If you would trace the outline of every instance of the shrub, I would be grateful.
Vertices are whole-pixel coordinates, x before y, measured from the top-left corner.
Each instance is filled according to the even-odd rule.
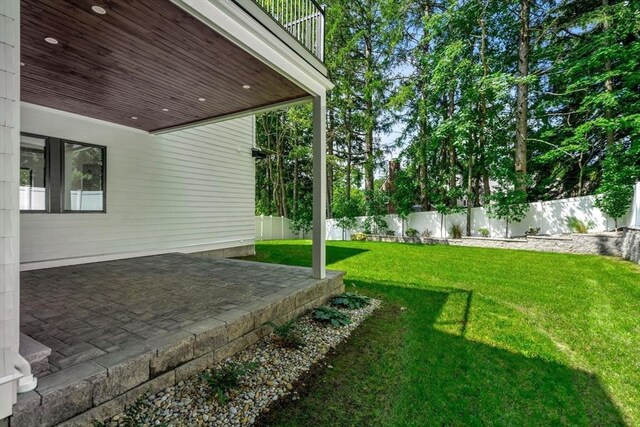
[[[588,233],[588,230],[594,226],[593,222],[585,222],[580,220],[574,216],[572,216],[567,218],[567,224],[573,232],[583,234]]]
[[[359,233],[352,233],[351,236],[351,240],[354,241],[366,241],[367,236],[365,233],[361,233],[357,232]]]
[[[482,237],[489,237],[490,231],[489,233],[489,229],[483,227],[483,228],[478,229],[478,231]]]
[[[276,342],[278,346],[286,348],[301,348],[305,346],[305,342],[296,326],[295,318],[282,324],[278,325],[270,321],[265,324],[273,328],[273,333],[276,338]]]
[[[405,233],[407,237],[417,237],[419,234],[418,230],[417,230],[414,228],[411,228],[407,229],[406,233]]]
[[[370,298],[365,296],[349,292],[346,292],[334,298],[331,302],[332,305],[346,308],[351,309],[358,309],[370,305]]]
[[[243,364],[231,363],[217,370],[212,370],[209,372],[205,372],[200,375],[200,378],[205,381],[216,395],[218,399],[221,403],[226,403],[226,398],[225,393],[234,388],[238,387],[241,377],[257,367],[258,366],[254,363]]]
[[[314,319],[320,322],[330,324],[335,327],[345,326],[351,323],[351,320],[349,316],[333,308],[327,306],[323,306],[314,310],[313,315]]]
[[[431,238],[433,236],[433,232],[429,229],[425,229],[422,233],[422,237],[429,238]]]
[[[389,236],[391,237],[395,236],[395,231],[391,230],[386,230],[385,234],[387,235],[385,236]]]
[[[462,237],[462,227],[458,224],[453,224],[450,228],[450,234],[453,239],[461,239]]]
[[[540,227],[529,227],[529,228],[525,233],[526,236],[532,235],[536,235],[539,233],[540,229]]]

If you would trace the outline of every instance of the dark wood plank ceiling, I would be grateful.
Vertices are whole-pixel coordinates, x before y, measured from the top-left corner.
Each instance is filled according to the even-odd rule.
[[[23,101],[152,131],[304,97],[306,92],[167,0],[21,0],[21,53],[22,70],[21,95]],[[95,13],[91,8],[96,5],[105,8],[106,14]],[[49,44],[44,40],[48,37],[56,38],[58,44]]]

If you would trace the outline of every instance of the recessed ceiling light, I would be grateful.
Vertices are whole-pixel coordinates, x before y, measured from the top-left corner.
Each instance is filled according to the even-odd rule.
[[[197,99],[201,102],[203,102],[207,100],[204,98],[201,98]]]
[[[95,5],[94,7],[93,5],[91,9],[96,13],[101,15],[105,15],[106,13],[106,9],[103,8],[103,7]]]
[[[56,45],[58,44],[58,40],[52,37],[46,37],[45,40],[46,42],[51,44]]]
[[[162,108],[162,111],[167,112],[170,110],[167,108]]]
[[[242,86],[244,90],[245,89],[250,89],[251,87],[250,85],[246,84]]]
[[[129,117],[133,120],[137,120],[139,118],[135,116],[133,116]]]

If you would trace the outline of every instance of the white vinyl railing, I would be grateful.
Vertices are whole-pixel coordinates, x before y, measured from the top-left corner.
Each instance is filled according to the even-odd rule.
[[[305,47],[309,51],[322,61],[324,60],[324,9],[314,0],[254,0],[254,2],[260,6],[274,19]]]

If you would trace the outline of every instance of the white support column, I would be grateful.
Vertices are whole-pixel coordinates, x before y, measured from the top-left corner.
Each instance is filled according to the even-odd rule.
[[[19,31],[20,27],[19,14],[19,0],[0,0],[0,7],[0,229],[0,420],[11,414],[12,404],[16,401],[17,381],[21,374],[14,368],[19,356],[19,186],[19,148],[20,60]]]
[[[312,259],[313,277],[316,279],[324,279],[326,276],[326,238],[325,234],[326,222],[326,107],[326,94],[319,96],[315,96],[313,100],[313,130],[314,134],[313,147],[313,228]]]

